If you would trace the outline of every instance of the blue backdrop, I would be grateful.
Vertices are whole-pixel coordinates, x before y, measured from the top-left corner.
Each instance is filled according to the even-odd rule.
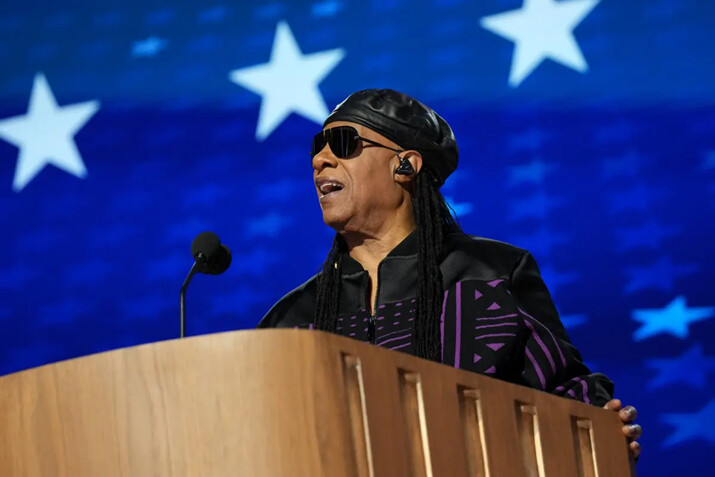
[[[605,372],[615,381],[617,396],[639,408],[644,431],[642,475],[695,475],[708,473],[715,439],[715,296],[713,292],[715,221],[715,33],[715,3],[706,1],[506,0],[220,2],[185,0],[164,4],[126,0],[97,2],[4,2],[0,10],[0,245],[0,374],[100,351],[178,336],[178,289],[191,264],[190,242],[202,230],[215,230],[234,252],[234,264],[222,277],[197,276],[188,295],[189,333],[198,334],[253,327],[275,300],[316,272],[334,235],[323,223],[311,179],[310,142],[328,111],[351,92],[368,87],[389,87],[409,93],[436,109],[453,126],[461,149],[460,169],[443,188],[467,232],[514,243],[534,253],[572,339],[593,369]]]

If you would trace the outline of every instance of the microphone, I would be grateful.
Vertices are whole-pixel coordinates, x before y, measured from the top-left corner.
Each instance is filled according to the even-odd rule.
[[[230,265],[232,260],[231,253],[227,246],[221,243],[219,238],[214,232],[201,232],[193,241],[191,247],[191,252],[194,259],[198,266],[198,272],[214,275],[218,275],[226,271]]]
[[[230,249],[225,245],[221,243],[219,238],[215,233],[206,231],[199,234],[193,241],[191,247],[191,252],[194,259],[194,262],[181,288],[180,295],[180,338],[185,337],[186,328],[185,305],[185,295],[190,282],[196,273],[201,273],[213,275],[219,275],[226,271],[230,265],[232,260]]]

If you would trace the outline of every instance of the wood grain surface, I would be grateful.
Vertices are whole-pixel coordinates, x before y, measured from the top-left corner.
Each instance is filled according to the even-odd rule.
[[[533,475],[562,476],[594,475],[612,477],[634,475],[616,413],[337,336],[306,330],[256,330],[216,334],[144,345],[79,358],[0,377],[0,476],[102,477],[123,476],[407,476],[411,475],[508,477]],[[543,469],[528,467],[537,461]],[[523,458],[539,452],[538,459]]]

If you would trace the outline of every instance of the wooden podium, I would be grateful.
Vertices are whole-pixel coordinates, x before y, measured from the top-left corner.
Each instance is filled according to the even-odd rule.
[[[217,334],[132,347],[39,367],[0,378],[0,476],[104,477],[212,476],[592,476],[609,477],[634,475],[617,413],[337,336],[306,330],[260,330]]]

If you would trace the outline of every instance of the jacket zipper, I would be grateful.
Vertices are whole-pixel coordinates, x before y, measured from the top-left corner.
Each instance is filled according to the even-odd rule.
[[[378,308],[379,295],[380,287],[380,267],[383,263],[379,263],[377,271],[377,276],[376,291],[375,298],[372,310],[369,314],[368,333],[368,340],[371,344],[375,344],[376,340],[376,316]],[[368,309],[369,311],[369,296],[366,301],[367,301]]]

